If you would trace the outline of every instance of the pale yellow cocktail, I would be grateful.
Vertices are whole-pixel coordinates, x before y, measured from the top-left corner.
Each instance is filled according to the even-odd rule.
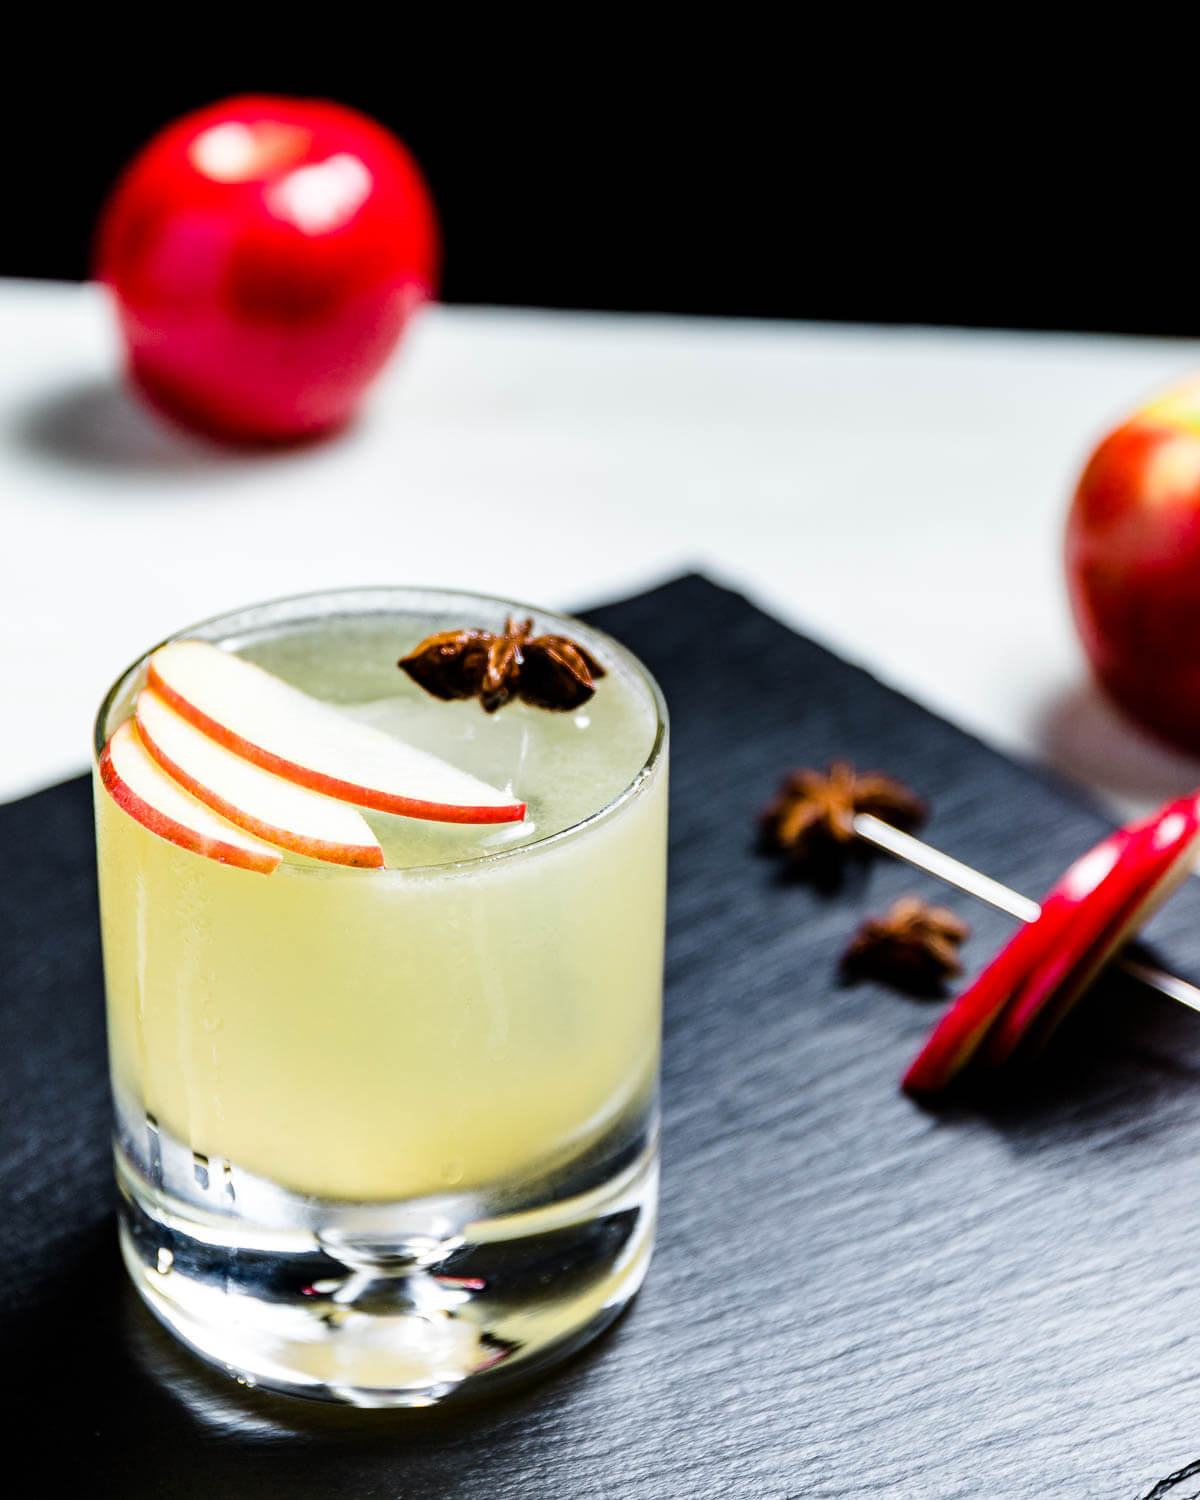
[[[475,1256],[478,1307],[414,1311],[403,1300],[386,1316],[408,1320],[397,1365],[310,1346],[312,1332],[272,1331],[277,1346],[248,1373],[276,1385],[345,1396],[358,1379],[371,1400],[429,1399],[496,1362],[495,1347],[516,1364],[569,1341],[626,1299],[640,1278],[649,1247],[664,918],[666,797],[665,726],[658,692],[632,657],[575,622],[538,621],[582,637],[607,673],[583,708],[558,714],[514,701],[490,716],[475,702],[436,702],[395,668],[421,637],[463,622],[493,628],[508,606],[461,596],[382,590],[296,601],[245,613],[187,632],[237,652],[289,683],[528,802],[525,821],[481,826],[424,821],[364,810],[388,868],[352,869],[287,854],[271,874],[225,864],[162,838],[96,788],[101,907],[120,1172],[136,1223],[127,1228],[127,1258],[143,1269],[154,1223],[209,1245],[246,1243],[290,1257],[342,1255],[341,1310],[357,1317],[366,1260],[421,1269],[426,1289]],[[591,1290],[527,1321],[533,1337],[514,1349],[519,1308],[487,1309],[484,1247],[580,1226],[606,1212],[607,1182],[625,1207],[637,1197],[646,1242],[625,1246],[634,1285],[610,1263],[581,1272]],[[232,1358],[186,1319],[208,1319],[216,1267],[203,1264],[184,1286],[178,1245],[164,1241],[140,1284],[154,1308],[201,1350],[245,1370],[253,1361],[240,1345]],[[474,1322],[464,1369],[422,1382],[410,1324],[415,1317]],[[138,666],[115,689],[98,730],[102,742],[128,713],[145,672]],[[306,1345],[303,1357],[279,1352],[290,1337]],[[278,1287],[249,1289],[274,1309]]]

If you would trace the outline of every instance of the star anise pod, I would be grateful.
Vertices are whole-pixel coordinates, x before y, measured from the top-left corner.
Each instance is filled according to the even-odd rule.
[[[786,853],[794,865],[813,867],[832,864],[854,837],[853,820],[856,813],[870,813],[898,828],[909,832],[922,824],[927,812],[921,800],[897,781],[879,772],[857,774],[848,762],[833,762],[825,775],[813,769],[797,769],[788,774],[774,800],[764,810],[759,820],[764,844],[770,850]]]
[[[864,920],[843,954],[840,965],[845,975],[875,977],[919,993],[938,993],[944,980],[962,973],[959,947],[969,934],[969,926],[947,908],[931,906],[914,896],[898,899],[884,916]]]
[[[430,636],[396,664],[424,689],[442,700],[478,697],[486,712],[492,713],[516,697],[532,705],[556,711],[571,711],[592,697],[596,682],[606,671],[584,647],[566,637],[548,634],[534,637],[532,618],[521,621],[509,615],[503,634],[474,629],[443,632]]]

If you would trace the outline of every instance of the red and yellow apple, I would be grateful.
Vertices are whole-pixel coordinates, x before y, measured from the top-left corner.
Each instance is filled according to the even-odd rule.
[[[1066,541],[1066,570],[1073,613],[1090,662],[1103,689],[1130,717],[1168,743],[1200,754],[1200,375],[1182,383],[1150,402],[1105,437],[1092,455],[1079,482],[1069,513]]]

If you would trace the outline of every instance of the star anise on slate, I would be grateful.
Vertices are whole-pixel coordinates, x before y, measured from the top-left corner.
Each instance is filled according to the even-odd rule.
[[[847,761],[832,762],[826,774],[810,769],[797,769],[788,774],[774,800],[764,809],[759,823],[766,848],[787,854],[795,867],[829,866],[854,839],[853,818],[858,813],[870,813],[898,828],[911,832],[923,822],[927,812],[921,800],[896,780],[877,772],[857,774]]]
[[[969,934],[969,926],[947,908],[933,906],[909,895],[896,901],[885,916],[864,920],[843,954],[840,967],[846,975],[878,978],[918,993],[936,993],[944,980],[963,972],[958,948]]]
[[[503,634],[474,629],[441,632],[427,638],[396,664],[426,691],[443,700],[478,697],[485,711],[491,714],[515,697],[546,710],[571,711],[592,697],[596,682],[606,671],[584,647],[564,636],[548,634],[534,637],[532,618],[521,621],[509,615]]]

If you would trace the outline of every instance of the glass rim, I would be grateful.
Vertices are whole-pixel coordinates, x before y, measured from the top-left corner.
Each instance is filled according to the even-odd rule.
[[[377,584],[313,590],[282,596],[222,611],[171,632],[144,651],[115,678],[102,698],[93,726],[92,759],[94,772],[107,739],[106,724],[118,696],[156,650],[166,644],[249,614],[336,599],[376,599],[424,596],[479,605],[491,605],[578,630],[601,641],[606,651],[622,663],[648,692],[655,717],[654,738],[642,764],[616,795],[582,819],[531,842],[441,863],[365,869],[329,862],[317,864],[281,864],[291,877],[337,878],[341,876],[393,881],[470,874],[522,856],[531,856],[576,838],[602,822],[607,822],[650,783],[665,755],[669,740],[669,711],[658,681],[637,655],[605,631],[576,616],[492,594],[437,586]]]

